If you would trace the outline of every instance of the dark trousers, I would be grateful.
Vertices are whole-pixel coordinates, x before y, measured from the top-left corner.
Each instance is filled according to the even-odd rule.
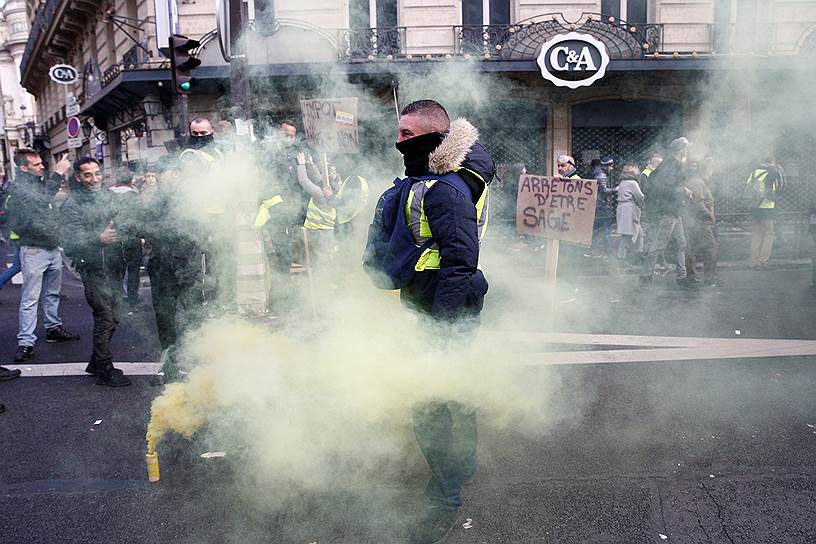
[[[180,336],[186,329],[199,323],[201,306],[204,298],[201,292],[201,285],[192,279],[188,281],[179,280],[179,276],[170,263],[163,263],[160,257],[153,257],[149,262],[147,267],[151,285],[151,295],[156,321],[158,335],[162,351],[174,348]]]
[[[414,407],[413,414],[414,431],[420,448],[431,470],[431,477],[426,486],[425,494],[432,505],[451,511],[457,511],[462,505],[462,487],[465,482],[473,477],[476,471],[477,421],[475,409],[454,401],[439,401],[424,403]]]
[[[416,405],[413,410],[414,431],[419,445],[431,471],[431,476],[426,486],[425,494],[431,505],[451,511],[457,511],[462,505],[462,485],[474,476],[476,470],[477,420],[475,408],[453,401],[440,400]],[[474,277],[458,317],[453,322],[445,323],[432,319],[430,315],[438,283],[437,271],[424,271],[416,275],[414,281],[407,287],[401,290],[401,301],[408,308],[423,316],[423,332],[426,344],[435,348],[447,349],[469,342],[477,332],[487,284],[481,273]]]
[[[294,249],[298,243],[298,236],[301,240],[303,235],[300,226],[288,225],[282,221],[271,221],[264,227],[263,236],[264,248],[268,269],[269,284],[268,289],[268,299],[270,308],[276,312],[282,313],[291,309],[295,302],[294,294],[295,290],[292,282],[290,270],[294,254]]]
[[[125,254],[127,277],[126,287],[127,289],[127,300],[129,305],[133,306],[137,305],[139,301],[140,275],[140,269],[142,261],[142,254],[140,240],[138,243],[130,245],[125,248]]]
[[[596,217],[593,226],[593,245],[597,251],[607,255],[612,255],[612,246],[611,231],[613,218],[607,208],[596,210]],[[603,236],[602,241],[598,241],[601,234]],[[598,249],[599,245],[602,249]]]
[[[122,273],[111,273],[104,275],[99,275],[83,273],[82,278],[86,299],[92,311],[93,321],[93,349],[90,364],[97,367],[106,367],[112,365],[112,355],[110,349],[110,343],[119,321],[119,315],[122,302]]]
[[[688,246],[686,250],[686,265],[687,277],[695,278],[696,274],[697,257],[702,261],[704,279],[710,281],[716,278],[716,271],[718,252],[718,245],[715,234],[715,225],[712,223],[693,223],[687,233],[688,242]]]

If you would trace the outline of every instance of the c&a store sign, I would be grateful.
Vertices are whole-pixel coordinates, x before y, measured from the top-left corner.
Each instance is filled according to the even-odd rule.
[[[574,89],[580,87],[587,86],[604,77],[610,59],[605,46],[602,42],[592,36],[575,32],[556,36],[543,44],[537,59],[543,77],[558,86]]]

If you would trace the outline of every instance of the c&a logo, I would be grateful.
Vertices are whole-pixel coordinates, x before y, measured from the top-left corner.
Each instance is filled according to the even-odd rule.
[[[542,45],[537,61],[543,77],[556,85],[573,89],[584,86],[588,86],[603,77],[609,62],[609,57],[605,46],[602,42],[591,36],[574,32],[557,36],[549,40]]]

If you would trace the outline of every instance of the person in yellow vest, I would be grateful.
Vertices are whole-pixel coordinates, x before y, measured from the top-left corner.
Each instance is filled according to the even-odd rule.
[[[419,100],[409,104],[401,111],[396,146],[404,158],[406,181],[411,184],[404,201],[400,201],[397,214],[404,210],[406,224],[418,249],[424,248],[416,261],[406,264],[413,268],[413,278],[399,290],[401,303],[421,316],[428,345],[447,345],[451,342],[467,343],[477,331],[488,283],[478,266],[480,244],[488,222],[488,185],[495,176],[495,163],[478,140],[478,130],[463,118],[451,122],[443,106],[432,100]],[[411,544],[429,544],[443,541],[456,524],[462,503],[462,486],[476,472],[476,407],[441,399],[416,405],[413,416],[415,435],[432,474],[425,491],[427,506],[424,519],[410,532]]]
[[[646,193],[649,179],[654,170],[663,162],[664,158],[662,154],[658,152],[652,152],[649,156],[647,164],[640,174],[640,187],[642,192]]]
[[[212,164],[223,158],[223,154],[218,148],[215,143],[213,126],[210,120],[204,117],[196,117],[189,123],[189,134],[187,142],[187,148],[182,151],[179,155],[179,160],[185,162],[194,158],[206,164]]]
[[[774,157],[770,156],[762,164],[752,171],[746,182],[745,197],[751,213],[751,245],[750,264],[753,269],[769,269],[769,261],[772,252],[774,237],[774,220],[778,212],[777,201],[785,182],[783,170]]]

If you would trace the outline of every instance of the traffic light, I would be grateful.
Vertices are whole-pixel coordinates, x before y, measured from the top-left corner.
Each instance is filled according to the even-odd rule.
[[[175,94],[185,94],[190,92],[192,85],[192,81],[191,70],[201,65],[201,60],[191,55],[190,50],[197,48],[201,44],[197,41],[180,35],[171,35],[169,38],[169,46],[173,88]]]

